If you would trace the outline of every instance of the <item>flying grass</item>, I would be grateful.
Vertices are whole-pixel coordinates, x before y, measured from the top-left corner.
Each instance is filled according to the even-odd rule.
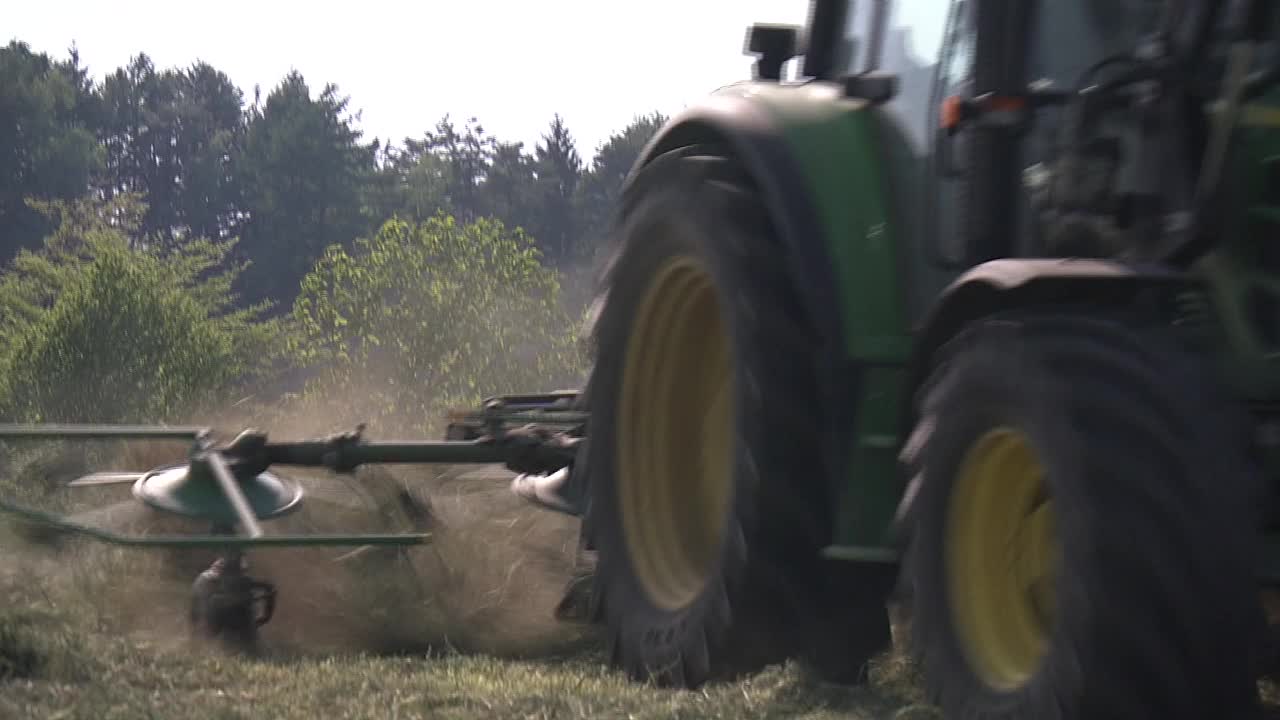
[[[713,686],[698,692],[677,692],[638,685],[604,669],[603,658],[589,653],[570,658],[512,660],[455,654],[379,657],[363,653],[317,657],[249,659],[174,651],[134,638],[93,635],[84,639],[95,660],[93,678],[74,678],[57,674],[0,680],[0,717],[63,718],[279,718],[283,720],[330,718],[890,718],[900,709],[901,699],[873,688],[853,690],[812,685],[793,666],[774,667],[739,683]]]
[[[941,716],[925,702],[917,669],[897,651],[875,659],[866,687],[848,688],[818,684],[792,664],[772,667],[738,682],[713,684],[692,693],[640,685],[607,668],[601,643],[591,630],[554,623],[550,611],[570,573],[575,531],[572,521],[526,508],[491,480],[450,478],[435,483],[430,494],[437,542],[425,548],[357,553],[313,549],[256,553],[253,571],[280,584],[278,615],[265,630],[267,652],[260,658],[235,657],[192,642],[183,619],[191,580],[212,558],[199,553],[137,552],[60,536],[55,543],[19,525],[0,523],[0,718],[123,719],[185,718],[311,720],[318,718],[456,718],[464,720],[516,718],[766,718],[922,720]],[[289,519],[299,530],[332,531],[360,520],[331,504]],[[372,497],[401,487],[401,477],[378,473],[361,479]],[[1273,708],[1280,700],[1275,685],[1263,682],[1263,696]],[[103,502],[108,490],[76,495],[86,503]]]
[[[0,714],[3,718],[278,718],[282,720],[328,718],[888,718],[909,701],[891,664],[880,667],[889,672],[870,688],[849,689],[815,685],[793,666],[776,666],[738,683],[714,685],[697,692],[677,692],[637,684],[608,669],[595,644],[546,649],[539,657],[526,646],[518,654],[464,653],[446,646],[381,654],[356,649],[338,650],[279,645],[258,659],[228,655],[209,647],[194,645],[164,620],[147,627],[137,619],[149,611],[154,618],[173,616],[172,595],[137,593],[131,609],[113,592],[83,593],[89,583],[104,582],[107,574],[87,577],[53,571],[56,555],[36,553],[15,563],[11,554],[1,578],[7,601],[0,618]]]
[[[637,684],[607,669],[600,641],[590,629],[555,623],[550,612],[572,568],[573,521],[527,509],[493,481],[450,479],[433,493],[438,542],[405,555],[375,550],[352,557],[341,551],[298,550],[255,554],[252,568],[281,585],[279,615],[263,631],[267,652],[258,659],[231,656],[193,642],[182,623],[191,579],[210,559],[195,553],[137,552],[70,538],[48,543],[0,526],[0,718],[277,718],[284,720],[329,718],[889,718],[916,699],[907,666],[890,656],[878,663],[871,688],[849,689],[817,685],[792,665],[776,666],[740,682],[710,686],[697,692],[678,692]],[[320,530],[349,521],[330,506],[321,506],[288,521]]]

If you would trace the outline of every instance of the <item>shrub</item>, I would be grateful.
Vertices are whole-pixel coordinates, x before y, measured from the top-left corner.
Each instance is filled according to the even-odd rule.
[[[359,241],[353,253],[333,246],[304,280],[293,310],[298,329],[297,357],[319,370],[306,392],[311,402],[339,418],[371,422],[393,419],[419,429],[431,429],[446,408],[472,405],[490,394],[536,390],[577,381],[581,363],[573,319],[561,307],[557,272],[542,265],[538,251],[521,230],[510,231],[497,221],[485,218],[465,225],[442,213],[423,222],[387,221],[373,238]]]

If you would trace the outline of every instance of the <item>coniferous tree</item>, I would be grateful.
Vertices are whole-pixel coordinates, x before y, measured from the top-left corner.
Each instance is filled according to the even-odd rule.
[[[666,117],[658,112],[642,116],[638,116],[623,130],[610,136],[598,149],[588,170],[584,173],[576,200],[576,206],[580,224],[579,235],[583,255],[592,257],[603,245],[613,210],[624,182],[647,144],[666,121]]]
[[[102,152],[95,138],[93,129],[82,115],[92,107],[91,91],[77,54],[68,62],[55,62],[48,55],[33,53],[27,44],[15,41],[0,49],[0,226],[0,262],[13,257],[20,249],[37,247],[51,227],[44,216],[27,205],[27,198],[48,200],[76,198],[89,191],[92,176],[102,161]]]
[[[554,263],[567,262],[573,253],[577,226],[574,209],[574,198],[581,176],[583,165],[570,132],[561,116],[557,113],[536,149],[535,158],[539,210],[533,230],[534,237]]]
[[[286,302],[296,294],[299,282],[329,245],[349,246],[368,225],[362,212],[361,191],[374,172],[375,148],[361,143],[361,135],[346,114],[349,99],[339,96],[336,87],[328,84],[315,99],[301,74],[294,71],[269,94],[263,106],[251,109],[245,144],[238,158],[248,215],[242,231],[240,249],[252,264],[242,276],[242,295],[249,301],[268,299]]]

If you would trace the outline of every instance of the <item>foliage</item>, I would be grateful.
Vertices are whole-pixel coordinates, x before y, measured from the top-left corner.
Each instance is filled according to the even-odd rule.
[[[106,154],[106,168],[96,185],[107,199],[120,194],[145,195],[150,201],[140,225],[140,234],[167,245],[175,246],[192,237],[227,239],[237,234],[243,216],[235,166],[244,139],[246,122],[242,109],[243,95],[226,75],[206,63],[196,63],[188,68],[158,71],[148,56],[140,53],[125,66],[106,76],[98,90],[99,112],[93,124]]]
[[[7,258],[21,248],[35,247],[48,229],[43,217],[26,206],[23,200],[29,196],[66,199],[80,196],[89,188],[91,173],[101,164],[102,152],[83,116],[89,94],[80,80],[82,71],[74,54],[69,62],[57,63],[45,55],[32,53],[27,45],[15,41],[0,49],[0,168],[5,169],[0,175],[0,258]]]
[[[403,149],[385,148],[383,164],[369,186],[368,205],[380,218],[395,215],[419,221],[441,210],[465,222],[480,217],[494,217],[511,227],[519,227],[530,234],[549,265],[564,269],[593,258],[604,237],[610,210],[624,181],[643,148],[666,118],[656,113],[635,118],[629,126],[600,146],[589,168],[584,165],[566,121],[557,114],[531,154],[519,142],[503,142],[489,135],[474,117],[459,129],[447,115],[421,139],[406,139]]]
[[[488,135],[476,118],[470,118],[460,131],[447,115],[438,122],[433,130],[426,132],[421,140],[406,139],[404,158],[415,166],[426,162],[427,166],[436,168],[443,195],[438,198],[437,208],[465,222],[487,215],[483,194],[483,186],[487,176],[497,139]]]
[[[559,283],[555,272],[542,266],[538,252],[521,230],[511,231],[492,218],[462,224],[442,212],[422,222],[389,220],[372,239],[360,240],[354,253],[333,246],[305,279],[293,313],[300,332],[297,350],[304,362],[322,369],[310,390],[318,402],[334,393],[360,387],[364,399],[351,406],[330,411],[368,421],[394,418],[422,428],[430,427],[447,407],[473,405],[488,395],[539,388],[559,377],[571,377],[578,366],[572,322],[558,304]]]
[[[406,137],[400,147],[362,140],[347,99],[331,84],[314,93],[299,72],[290,73],[262,99],[255,87],[251,104],[225,74],[204,62],[161,70],[142,52],[95,83],[74,49],[61,61],[15,42],[0,51],[0,159],[9,170],[0,183],[0,334],[0,410],[5,416],[60,419],[168,416],[231,385],[252,385],[258,401],[269,404],[332,361],[319,382],[388,375],[368,405],[423,420],[445,404],[474,401],[487,394],[573,383],[581,360],[572,339],[590,291],[581,271],[602,244],[608,215],[627,172],[664,118],[641,116],[584,160],[564,119],[556,114],[534,149],[489,135],[476,117],[457,124],[447,115],[416,139]],[[282,314],[269,321],[260,319],[273,305]],[[297,324],[306,329],[298,339],[288,333]],[[83,393],[68,383],[96,384]]]
[[[537,185],[537,204],[540,211],[534,219],[533,232],[549,256],[560,263],[566,261],[573,255],[577,229],[573,202],[582,171],[582,163],[571,134],[560,115],[556,115],[536,151],[535,165]]]
[[[229,242],[195,241],[179,255],[159,249],[136,249],[129,236],[146,207],[126,196],[111,202],[47,203],[40,209],[61,221],[41,251],[22,252],[0,282],[0,415],[18,420],[76,422],[100,421],[134,422],[171,418],[257,370],[265,360],[274,330],[256,319],[257,308],[235,310],[229,286],[238,268],[218,269],[230,248]]]
[[[350,246],[356,237],[373,233],[391,216],[421,222],[442,211],[465,223],[488,216],[528,232],[548,264],[563,270],[591,260],[601,245],[616,194],[640,151],[665,118],[656,114],[641,116],[600,146],[586,163],[563,117],[555,114],[540,142],[532,149],[491,136],[476,117],[457,124],[447,115],[417,138],[405,138],[399,147],[362,140],[347,99],[328,83],[315,94],[299,72],[291,72],[262,100],[256,89],[251,104],[224,73],[202,61],[183,68],[160,69],[142,52],[94,83],[73,48],[67,61],[57,61],[14,41],[0,55],[0,161],[9,171],[0,181],[0,263],[12,259],[21,248],[33,249],[52,228],[25,200],[71,200],[88,194],[108,200],[123,196],[146,197],[147,205],[130,236],[133,242],[178,251],[191,241],[242,239],[229,262],[248,263],[235,286],[246,304],[272,299],[281,310],[290,306],[302,278],[329,245]]]
[[[240,169],[249,218],[244,228],[241,248],[254,262],[243,275],[242,291],[249,300],[269,299],[286,300],[296,292],[297,284],[329,245],[351,243],[366,225],[360,195],[367,176],[372,174],[375,148],[361,144],[359,133],[345,114],[348,101],[338,95],[336,86],[327,85],[315,99],[301,74],[293,72],[267,97],[264,107],[252,109]]]
[[[625,180],[650,140],[668,119],[658,112],[636,117],[620,132],[614,134],[598,148],[590,168],[584,175],[578,187],[576,206],[580,224],[579,241],[583,254],[591,255],[604,244],[611,212],[617,201]]]

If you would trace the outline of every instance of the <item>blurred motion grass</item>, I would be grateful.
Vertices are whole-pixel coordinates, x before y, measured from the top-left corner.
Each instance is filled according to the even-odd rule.
[[[132,552],[77,541],[60,549],[28,546],[21,552],[5,552],[0,572],[0,718],[277,718],[288,720],[307,718],[905,718],[898,709],[916,699],[914,679],[908,665],[890,656],[877,664],[874,687],[854,690],[813,685],[794,666],[775,667],[739,683],[714,686],[700,692],[676,692],[641,686],[607,670],[599,647],[590,634],[549,620],[554,583],[530,595],[513,588],[508,599],[481,609],[487,575],[483,548],[493,549],[496,542],[470,544],[469,586],[445,585],[436,593],[413,594],[400,570],[368,564],[360,572],[342,573],[319,567],[311,576],[296,568],[281,592],[292,599],[293,622],[266,626],[267,653],[260,659],[233,657],[188,641],[181,620],[188,578],[179,578],[163,554]],[[429,612],[430,605],[453,593],[456,602],[473,611]],[[21,542],[10,531],[0,542],[11,551]],[[316,596],[307,582],[322,586],[331,583],[329,595]],[[462,545],[441,551],[463,563]],[[267,561],[259,572],[278,576],[278,567]],[[329,607],[308,612],[306,598]]]
[[[918,720],[941,717],[924,702],[916,668],[897,651],[876,660],[868,687],[846,688],[817,684],[792,664],[773,667],[739,682],[712,685],[693,693],[641,686],[606,668],[603,645],[594,630],[555,622],[551,612],[572,569],[576,522],[527,507],[507,492],[503,471],[424,468],[402,471],[377,468],[360,472],[350,483],[319,473],[297,476],[315,491],[312,504],[274,527],[290,531],[405,530],[407,521],[393,499],[404,489],[431,510],[433,544],[404,551],[383,549],[350,555],[347,548],[261,551],[252,556],[252,573],[280,584],[278,615],[264,630],[265,655],[256,659],[229,656],[189,640],[184,616],[191,579],[213,558],[208,553],[127,550],[64,536],[49,537],[8,521],[0,521],[0,718],[120,719],[511,718],[770,718]],[[107,488],[69,494],[57,486],[82,470],[85,458],[28,453],[9,458],[28,482],[4,492],[73,512],[102,503],[119,509],[113,520],[149,530],[198,532],[200,528],[141,510],[127,501],[128,490]],[[112,467],[141,467],[173,460],[174,449],[143,445]],[[1280,705],[1280,688],[1266,680],[1261,686],[1272,716]]]
[[[900,709],[920,699],[911,665],[895,655],[880,659],[870,688],[848,689],[816,685],[794,666],[778,666],[741,682],[712,686],[700,692],[676,692],[638,685],[606,669],[602,645],[592,629],[555,622],[551,611],[572,569],[576,522],[527,507],[508,493],[502,472],[461,475],[429,467],[406,475],[379,468],[357,476],[365,511],[328,501],[344,486],[330,476],[300,477],[317,489],[320,500],[278,526],[280,530],[405,529],[386,498],[411,488],[432,511],[434,544],[405,551],[378,550],[347,557],[347,548],[262,551],[252,556],[252,573],[280,584],[278,615],[264,630],[265,656],[255,659],[228,656],[189,640],[184,617],[191,579],[212,559],[203,553],[126,550],[70,537],[50,538],[5,521],[0,532],[0,718],[279,718],[283,720],[326,718],[882,718],[933,717],[923,708],[902,715]],[[125,488],[92,489],[71,498],[54,488],[81,470],[79,461],[34,456],[23,459],[28,499],[73,511],[128,499]],[[200,530],[125,504],[115,519],[147,530]],[[172,449],[148,448],[126,458],[129,463],[171,461]]]

